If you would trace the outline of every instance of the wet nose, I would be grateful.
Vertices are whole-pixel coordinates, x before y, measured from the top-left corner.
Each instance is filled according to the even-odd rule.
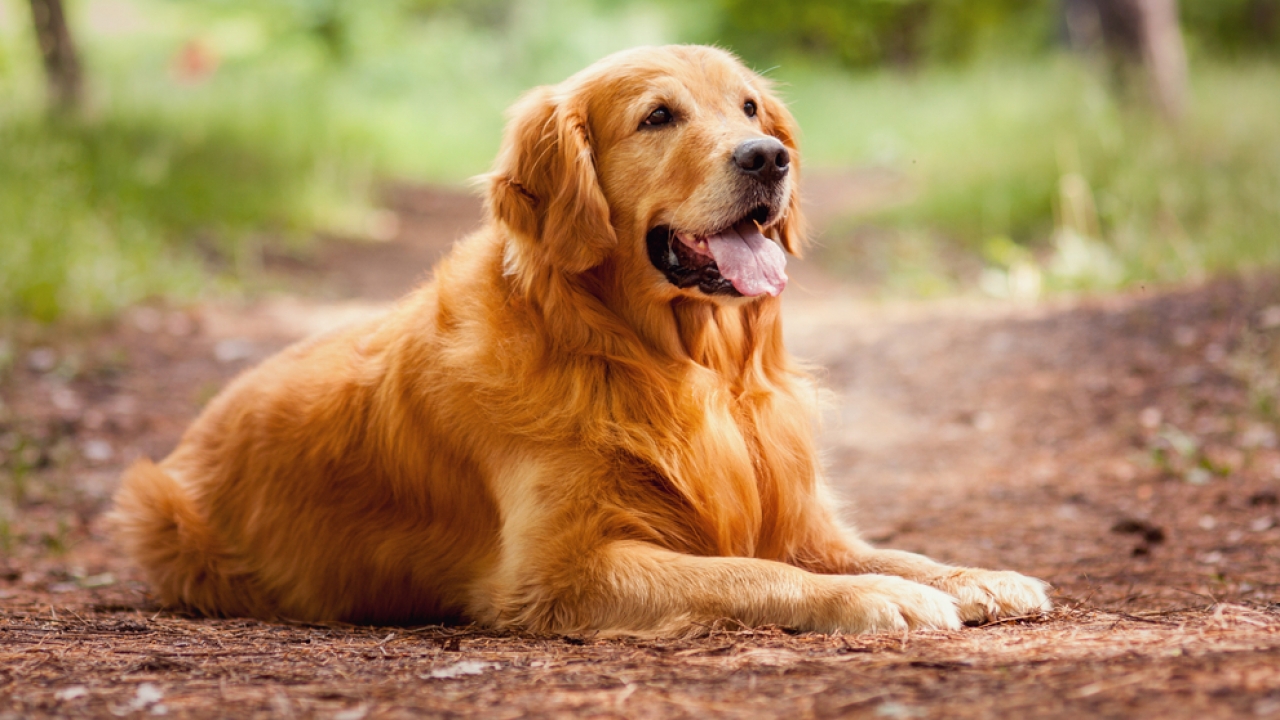
[[[742,173],[755,177],[764,182],[776,182],[786,175],[789,169],[790,157],[787,148],[775,137],[763,137],[744,141],[733,152],[733,161]]]

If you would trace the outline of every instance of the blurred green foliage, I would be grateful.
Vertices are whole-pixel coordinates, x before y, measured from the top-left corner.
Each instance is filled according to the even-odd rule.
[[[911,294],[955,291],[972,285],[982,270],[1036,273],[1038,287],[1064,289],[1102,288],[1149,280],[1169,281],[1280,263],[1280,122],[1280,93],[1266,91],[1280,85],[1280,68],[1273,63],[1202,62],[1194,66],[1190,112],[1178,127],[1168,124],[1148,110],[1124,104],[1111,93],[1105,78],[1069,56],[1026,63],[926,70],[908,77],[883,72],[855,75],[817,68],[789,76],[784,91],[805,133],[805,157],[822,168],[877,168],[901,189],[891,203],[844,219],[820,239],[817,252],[845,271]]]
[[[246,276],[266,248],[298,248],[319,230],[362,236],[379,178],[458,183],[486,169],[499,144],[506,106],[530,86],[560,80],[607,53],[630,46],[677,41],[713,42],[734,49],[777,81],[802,123],[807,168],[876,168],[910,187],[892,208],[846,219],[821,242],[849,268],[880,267],[877,277],[911,292],[952,290],[986,271],[1035,276],[1051,287],[1088,287],[1151,278],[1171,279],[1263,262],[1280,263],[1280,92],[1280,71],[1255,58],[1275,51],[1277,0],[1180,0],[1193,50],[1193,102],[1187,121],[1175,129],[1117,101],[1088,63],[1060,54],[1060,4],[1053,0],[722,0],[699,4],[659,0],[123,0],[100,4],[67,0],[86,66],[89,98],[83,117],[54,122],[43,113],[40,69],[25,1],[0,1],[0,317],[98,317],[150,295],[196,297],[210,284]]]
[[[779,62],[794,54],[830,59],[854,67],[951,63],[996,57],[1006,59],[1042,54],[1061,44],[1065,36],[1062,0],[789,0],[717,0],[712,36],[759,63]],[[1280,3],[1275,0],[1179,0],[1185,30],[1194,43],[1217,53],[1242,54],[1275,53],[1280,47]]]
[[[787,52],[830,58],[855,67],[886,63],[913,64],[923,61],[951,62],[997,51],[1026,53],[1046,48],[1052,41],[1057,3],[1052,0],[795,0],[785,3],[762,0],[718,0],[720,11],[717,35],[748,57],[764,59],[784,57]]]
[[[1267,55],[1273,57],[1280,53],[1280,0],[1179,0],[1181,16],[1185,31],[1195,44],[1210,52],[1220,56],[1237,57],[1249,55]]]
[[[365,236],[378,177],[457,183],[486,169],[500,141],[505,109],[525,88],[560,79],[612,50],[668,38],[664,16],[649,8],[630,6],[601,11],[586,3],[491,3],[505,14],[484,16],[470,3],[387,1],[361,5],[320,0],[141,0],[111,4],[112,16],[72,15],[88,74],[89,104],[81,118],[55,121],[43,113],[40,67],[24,1],[0,0],[0,257],[0,318],[94,318],[152,295],[194,298],[207,287],[251,275],[264,249],[298,248],[318,231]],[[560,36],[566,25],[581,30],[568,39]]]
[[[279,245],[299,241],[310,233],[321,213],[316,163],[327,162],[320,147],[302,153],[293,142],[271,142],[269,127],[238,128],[224,122],[187,122],[178,129],[170,117],[116,114],[88,122],[50,122],[36,117],[0,120],[0,249],[6,260],[0,267],[0,308],[46,322],[65,315],[90,318],[158,293],[191,297],[201,290],[202,268],[242,271],[251,266],[264,236]]]

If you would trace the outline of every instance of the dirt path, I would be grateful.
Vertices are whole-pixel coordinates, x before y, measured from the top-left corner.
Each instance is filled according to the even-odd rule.
[[[889,717],[1280,717],[1280,447],[1280,280],[1273,275],[1188,288],[1024,307],[969,301],[878,306],[809,265],[797,264],[786,304],[791,349],[816,364],[832,393],[822,435],[831,475],[865,533],[879,542],[960,563],[1017,569],[1053,581],[1061,609],[1051,617],[951,633],[841,637],[721,630],[704,639],[654,642],[498,636],[465,628],[359,628],[200,620],[157,610],[135,572],[107,544],[99,519],[122,466],[137,455],[163,456],[201,405],[236,371],[315,330],[381,310],[479,216],[476,202],[446,194],[407,191],[395,199],[403,229],[398,241],[370,246],[327,242],[312,259],[271,264],[300,293],[191,309],[135,308],[109,329],[0,347],[11,359],[0,389],[0,447],[6,500],[0,506],[0,717],[167,714],[361,718],[366,716]],[[839,187],[820,196],[841,203]]]

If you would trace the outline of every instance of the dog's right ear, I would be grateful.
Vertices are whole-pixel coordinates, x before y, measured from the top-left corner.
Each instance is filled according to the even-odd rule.
[[[570,97],[556,97],[553,87],[540,87],[526,94],[513,106],[501,150],[489,179],[488,211],[530,247],[534,254],[553,266],[570,273],[582,272],[601,263],[617,240],[610,221],[608,205],[599,184],[583,104]]]

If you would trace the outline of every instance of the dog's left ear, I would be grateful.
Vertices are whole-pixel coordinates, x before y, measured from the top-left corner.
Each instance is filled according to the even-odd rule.
[[[601,263],[617,241],[610,219],[609,208],[598,181],[584,102],[573,96],[559,96],[551,86],[530,91],[512,108],[503,145],[490,179],[488,203],[490,212],[530,245],[534,253],[551,265],[569,273],[582,272]]]
[[[779,139],[789,150],[791,157],[792,189],[785,217],[778,226],[778,239],[786,250],[793,255],[799,256],[807,242],[806,227],[801,206],[799,187],[800,160],[798,146],[798,125],[785,105],[775,97],[766,85],[766,90],[760,95],[760,116],[764,132]]]

